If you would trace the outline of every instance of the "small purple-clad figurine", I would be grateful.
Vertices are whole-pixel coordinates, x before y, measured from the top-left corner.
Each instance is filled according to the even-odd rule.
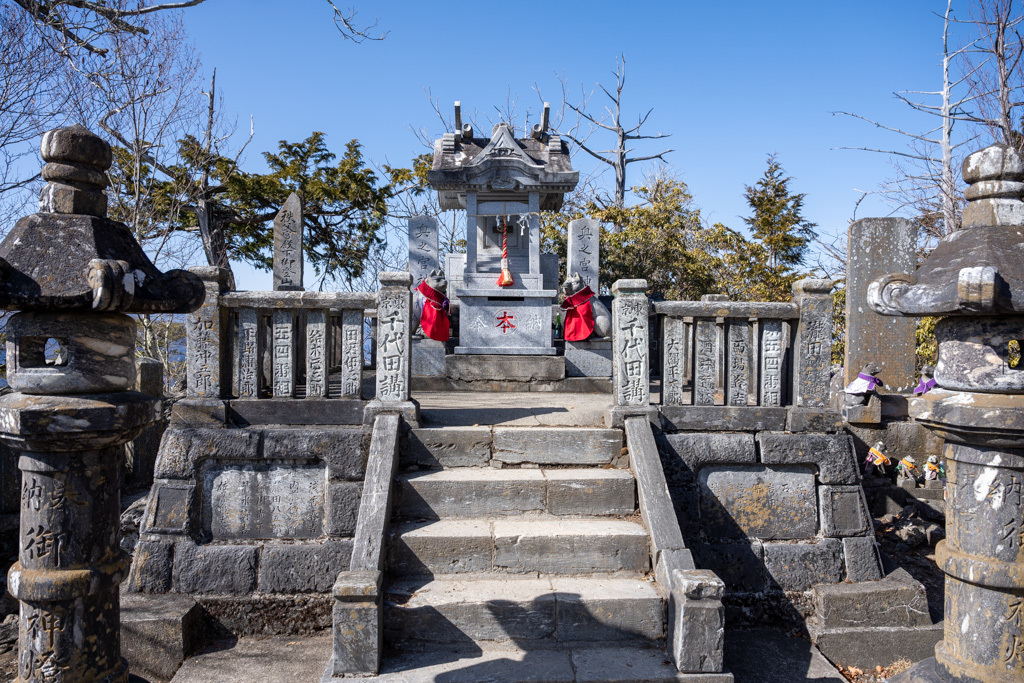
[[[853,381],[844,389],[845,397],[845,405],[850,406],[867,405],[871,396],[875,394],[875,388],[885,385],[877,376],[882,369],[876,364],[868,362]]]
[[[935,370],[934,366],[929,364],[922,367],[921,376],[919,383],[915,388],[913,392],[916,395],[922,395],[928,392],[937,386],[936,380],[933,378],[934,370]]]

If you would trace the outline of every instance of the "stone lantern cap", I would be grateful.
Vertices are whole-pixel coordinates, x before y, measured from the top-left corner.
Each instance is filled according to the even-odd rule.
[[[555,211],[562,206],[564,194],[575,188],[579,179],[579,173],[573,170],[566,143],[556,134],[547,130],[548,108],[546,103],[542,123],[534,126],[530,136],[516,139],[511,123],[501,122],[494,126],[490,137],[474,137],[472,125],[462,125],[460,104],[456,102],[456,132],[446,134],[435,142],[432,168],[428,173],[428,182],[438,193],[442,210],[466,209],[466,190],[477,191],[479,201],[525,201],[529,192],[540,192],[540,209]]]
[[[110,145],[80,125],[48,131],[41,142],[41,155],[46,162],[41,173],[47,184],[40,193],[40,212],[20,219],[0,245],[0,309],[17,310],[83,311],[187,313],[199,307],[204,299],[204,285],[198,277],[184,270],[159,271],[124,224],[106,218],[107,199],[103,192],[108,183],[105,172],[113,162]]]
[[[991,146],[969,155],[963,163],[962,176],[969,186],[964,194],[969,203],[963,213],[961,229],[944,237],[914,273],[886,275],[869,285],[867,299],[871,308],[880,314],[898,316],[977,316],[1024,313],[1024,201],[1024,157],[1010,146],[1000,144]]]

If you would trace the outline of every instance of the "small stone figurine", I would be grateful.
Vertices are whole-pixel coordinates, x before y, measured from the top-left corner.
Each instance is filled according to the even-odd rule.
[[[935,369],[934,366],[929,364],[922,367],[920,380],[913,392],[916,395],[922,395],[928,392],[937,386],[936,380],[933,377]]]
[[[943,467],[938,461],[938,456],[932,455],[928,457],[925,467],[924,478],[927,481],[934,481],[940,479],[945,479],[946,475]]]
[[[566,313],[564,335],[565,341],[581,341],[593,337],[601,338],[611,336],[611,316],[609,311],[599,300],[589,286],[584,283],[581,276],[578,272],[567,278],[560,288],[565,297],[560,306]]]
[[[864,463],[864,470],[865,478],[873,474],[884,477],[888,475],[888,467],[891,466],[891,461],[885,453],[886,449],[884,442],[878,441],[869,451]]]
[[[875,388],[885,386],[878,376],[881,369],[876,363],[867,363],[857,376],[844,390],[845,394],[845,405],[850,406],[868,405],[871,396],[875,395]]]
[[[444,342],[450,338],[449,301],[446,295],[448,284],[443,269],[433,269],[416,288],[414,296],[413,315],[412,325],[414,330],[421,327],[425,336],[431,339]]]
[[[920,481],[920,471],[917,467],[915,458],[909,455],[900,460],[900,462],[895,467],[898,479],[913,481],[915,484]]]

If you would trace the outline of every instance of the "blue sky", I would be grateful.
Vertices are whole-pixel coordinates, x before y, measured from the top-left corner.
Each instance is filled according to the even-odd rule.
[[[624,101],[628,120],[653,107],[645,131],[671,133],[669,164],[687,183],[705,217],[739,229],[748,210],[741,193],[761,176],[768,153],[777,153],[796,190],[807,194],[804,214],[826,234],[843,233],[861,190],[873,190],[892,173],[887,156],[834,149],[843,146],[904,147],[904,140],[864,123],[830,113],[846,109],[915,131],[926,131],[934,123],[894,99],[893,90],[934,90],[940,82],[941,1],[775,2],[609,2],[605,0],[489,3],[342,0],[339,7],[355,4],[360,22],[378,20],[388,39],[356,45],[339,37],[323,0],[211,0],[184,13],[207,72],[215,66],[226,111],[237,115],[242,130],[252,115],[256,132],[247,154],[249,170],[262,169],[261,151],[274,148],[278,139],[301,140],[313,130],[325,131],[331,148],[341,151],[346,140],[358,138],[373,161],[404,165],[424,149],[408,127],[425,127],[435,135],[441,130],[424,88],[449,112],[453,101],[462,100],[464,110],[492,113],[511,94],[518,95],[520,115],[540,110],[534,83],[553,104],[561,98],[557,75],[563,73],[577,95],[581,84],[589,93],[599,81],[610,85],[617,55],[626,55],[628,73]],[[270,275],[238,268],[241,288],[269,288]],[[858,217],[889,214],[889,207],[870,197],[858,208]],[[578,153],[573,162],[582,172],[592,171],[595,163]],[[637,154],[660,151],[658,141],[638,147]],[[631,167],[631,184],[643,177],[639,164]]]

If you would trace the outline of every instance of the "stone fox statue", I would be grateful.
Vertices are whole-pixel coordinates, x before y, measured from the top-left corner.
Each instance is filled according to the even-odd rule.
[[[580,341],[593,337],[608,337],[611,333],[611,316],[608,310],[598,299],[593,291],[584,282],[578,271],[567,278],[560,288],[565,298],[560,307],[566,311],[564,338],[568,341]]]
[[[448,284],[443,269],[433,269],[418,285],[414,293],[412,316],[412,330],[417,331],[422,327],[423,335],[438,341],[448,341],[450,335],[449,300],[446,295]]]

